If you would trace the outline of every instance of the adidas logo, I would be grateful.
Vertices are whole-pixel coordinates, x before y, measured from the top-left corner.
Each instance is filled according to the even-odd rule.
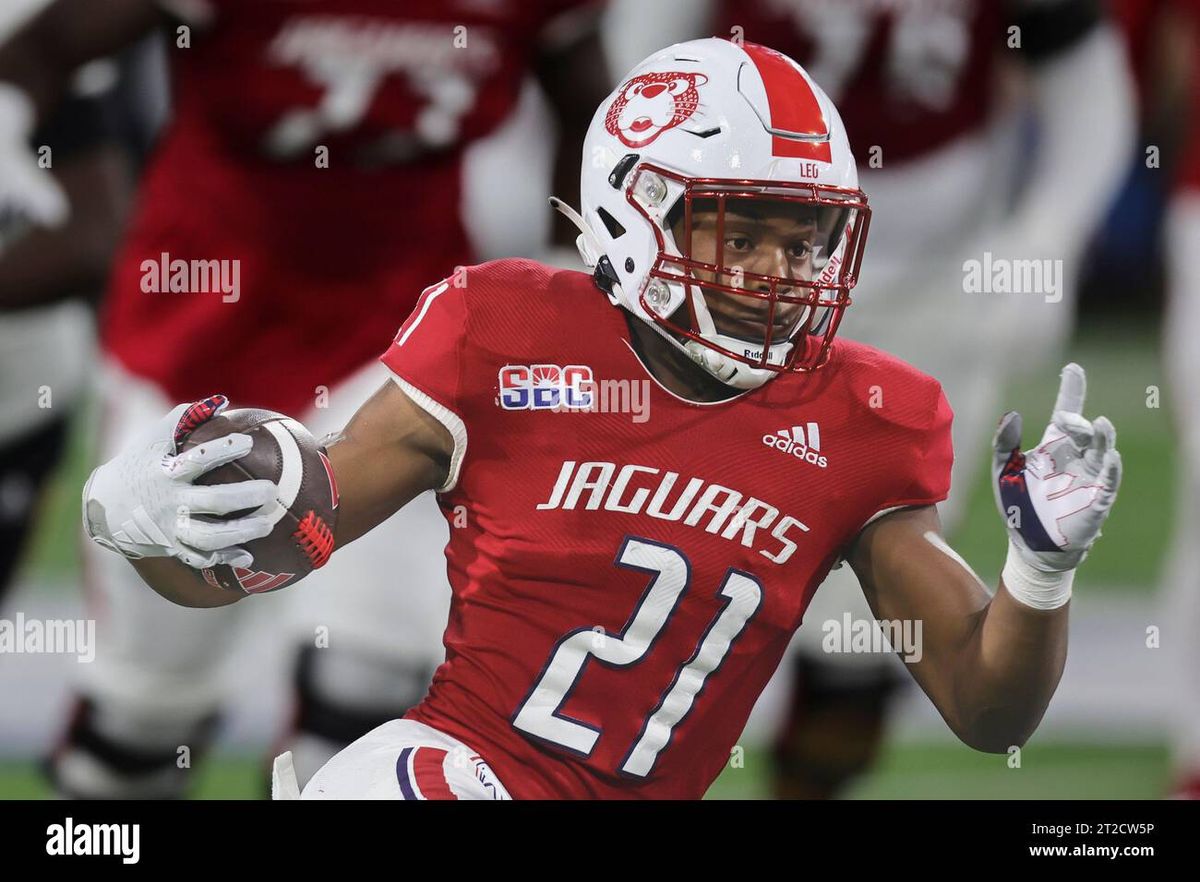
[[[820,436],[819,427],[816,422],[808,422],[805,427],[797,426],[779,430],[774,434],[767,434],[762,437],[763,444],[821,468],[827,468],[828,464],[827,458],[820,454]]]

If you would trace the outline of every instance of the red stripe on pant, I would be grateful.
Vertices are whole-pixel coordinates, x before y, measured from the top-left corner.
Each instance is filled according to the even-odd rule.
[[[457,800],[458,798],[451,790],[445,778],[444,763],[448,751],[429,747],[418,747],[412,759],[413,776],[418,789],[427,800]]]

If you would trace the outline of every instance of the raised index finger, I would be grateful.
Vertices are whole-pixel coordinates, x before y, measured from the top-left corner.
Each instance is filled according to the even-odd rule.
[[[1086,377],[1083,368],[1075,363],[1069,363],[1062,369],[1060,386],[1054,408],[1054,412],[1064,411],[1081,415],[1086,395]]]

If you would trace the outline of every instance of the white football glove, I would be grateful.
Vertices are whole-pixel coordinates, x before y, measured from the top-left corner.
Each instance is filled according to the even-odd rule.
[[[273,524],[267,517],[255,514],[233,520],[215,521],[196,519],[197,514],[221,515],[244,509],[254,509],[276,500],[279,491],[273,482],[263,479],[207,486],[192,483],[198,476],[247,454],[252,449],[253,439],[245,433],[232,433],[177,453],[177,444],[182,437],[229,406],[225,396],[217,395],[196,403],[179,405],[113,459],[93,471],[83,490],[83,516],[85,533],[97,543],[132,559],[171,556],[196,569],[222,564],[250,567],[253,556],[238,545],[270,534]]]
[[[65,223],[69,215],[67,196],[49,171],[40,167],[28,144],[34,125],[34,110],[28,96],[17,87],[0,82],[0,250],[20,236],[31,225],[57,227]]]
[[[1064,367],[1051,421],[1037,447],[1023,453],[1020,449],[1022,422],[1019,412],[1008,412],[1001,420],[994,440],[993,485],[996,501],[1008,529],[1011,550],[1038,580],[1038,574],[1063,574],[1078,567],[1097,538],[1115,500],[1122,473],[1121,457],[1115,446],[1115,430],[1110,420],[1101,416],[1090,422],[1081,415],[1087,387],[1083,368],[1072,363]]]

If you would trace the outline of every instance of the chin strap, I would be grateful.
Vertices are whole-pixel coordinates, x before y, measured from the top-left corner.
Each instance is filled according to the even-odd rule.
[[[575,225],[580,232],[580,236],[576,239],[576,244],[584,264],[590,268],[597,266],[599,260],[603,255],[603,246],[578,212],[569,205],[557,197],[550,196],[548,200],[551,207],[565,216]]]
[[[620,305],[621,301],[620,282],[606,254],[602,244],[580,215],[570,205],[551,195],[548,200],[551,207],[558,211],[570,220],[581,233],[576,240],[576,245],[585,266],[594,270],[593,277],[596,284],[606,294],[613,305]]]

